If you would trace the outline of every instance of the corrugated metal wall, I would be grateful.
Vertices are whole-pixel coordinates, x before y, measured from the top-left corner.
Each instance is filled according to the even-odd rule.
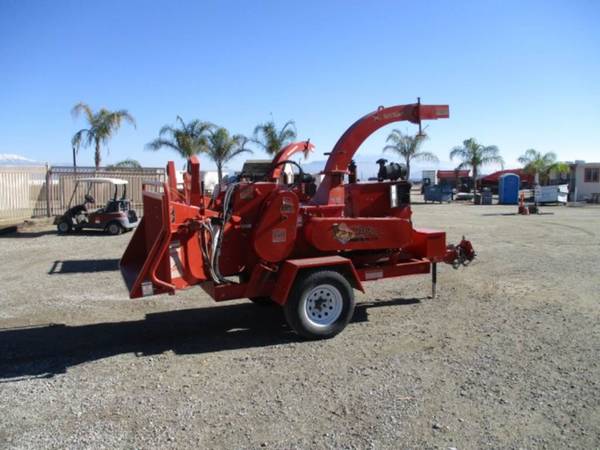
[[[47,171],[45,167],[0,167],[0,220],[17,219],[32,217],[40,200],[45,200],[45,183]],[[45,208],[43,213],[46,213]]]
[[[127,169],[111,170],[101,169],[97,171],[93,168],[87,167],[79,167],[75,173],[73,167],[52,167],[48,170],[44,167],[0,167],[0,220],[21,219],[36,217],[60,215],[66,210],[74,190],[76,179],[81,178],[99,177],[120,178],[128,181],[126,196],[132,201],[134,207],[140,215],[143,214],[142,192],[142,181],[165,181],[165,170],[161,168]],[[107,184],[93,184],[90,193],[96,200],[95,207],[102,207],[114,194],[114,187]],[[73,200],[73,204],[82,201],[86,191],[85,186],[80,186]],[[50,188],[48,193],[46,187],[47,180]]]

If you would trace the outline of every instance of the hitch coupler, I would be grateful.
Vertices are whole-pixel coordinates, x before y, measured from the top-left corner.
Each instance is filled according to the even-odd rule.
[[[454,269],[457,269],[461,266],[468,266],[472,262],[476,255],[473,247],[470,241],[466,240],[464,236],[458,245],[449,245],[447,248],[446,254],[444,258],[444,263],[451,264]]]

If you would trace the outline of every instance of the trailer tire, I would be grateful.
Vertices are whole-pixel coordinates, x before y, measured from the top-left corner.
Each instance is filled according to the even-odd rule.
[[[106,232],[111,235],[119,235],[121,234],[123,230],[122,226],[118,222],[114,221],[107,224],[106,228]]]
[[[353,288],[345,277],[337,271],[319,270],[300,275],[294,284],[287,302],[284,306],[284,312],[287,323],[299,335],[308,339],[324,339],[333,337],[342,331],[350,321],[354,312],[355,302]]]

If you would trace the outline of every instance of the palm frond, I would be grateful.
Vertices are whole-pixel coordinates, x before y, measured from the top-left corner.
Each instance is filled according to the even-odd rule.
[[[470,138],[463,141],[463,145],[452,148],[450,152],[450,160],[458,159],[461,161],[455,170],[459,170],[469,168],[473,170],[473,177],[475,178],[479,172],[479,168],[483,165],[496,163],[504,167],[504,161],[500,154],[499,148],[495,145],[485,146],[481,144],[474,138]]]
[[[187,126],[183,119],[180,115],[177,115],[176,118],[176,122],[179,122],[181,126],[181,129],[185,130],[187,127]]]
[[[490,156],[486,156],[481,158],[481,165],[494,164],[499,164],[503,170],[505,164],[504,159],[499,155],[492,155]]]
[[[72,143],[77,149],[82,145],[89,146],[95,143],[95,158],[96,166],[99,166],[101,158],[101,146],[104,145],[109,152],[107,144],[110,139],[120,127],[123,120],[135,126],[135,120],[131,114],[126,110],[111,111],[105,108],[101,108],[95,113],[87,104],[80,102],[73,107],[71,112],[74,117],[84,114],[89,124],[89,128],[81,130],[74,135],[72,139]]]
[[[90,107],[86,103],[82,102],[79,102],[72,108],[71,113],[75,118],[79,117],[79,115],[83,112],[86,116],[87,119],[90,124],[94,121],[94,114]]]
[[[297,132],[294,120],[288,120],[283,126],[280,130],[278,138],[281,148],[290,141],[296,139]]]
[[[163,136],[166,134],[170,134],[168,135],[174,136],[177,130],[171,126],[169,125],[164,125],[159,131],[159,136]]]
[[[550,166],[550,171],[561,174],[565,174],[570,172],[572,170],[571,169],[570,165],[564,162],[557,162]]]
[[[169,140],[158,138],[145,145],[147,150],[157,151],[163,147],[167,147],[172,149],[180,153],[181,155],[181,148],[176,144]]]
[[[544,156],[543,158],[546,163],[550,165],[554,164],[556,161],[557,157],[556,153],[552,152],[547,152]]]
[[[552,172],[559,173],[567,173],[571,170],[568,164],[556,161],[557,157],[556,153],[552,152],[542,153],[533,149],[529,149],[517,159],[523,165],[526,172],[533,175],[539,175],[543,179],[547,179],[549,174]]]
[[[114,116],[113,121],[120,126],[121,122],[123,121],[127,122],[135,128],[137,128],[137,124],[135,119],[128,111],[123,109],[124,110],[119,110],[111,114]]]
[[[279,130],[273,121],[269,121],[260,124],[255,127],[253,133],[253,138],[249,141],[258,145],[269,154],[274,154],[297,137],[297,132],[295,126],[295,122],[292,120],[288,120]]]
[[[127,168],[130,169],[137,169],[142,168],[141,164],[136,160],[128,158],[124,160],[123,160],[111,165],[107,166],[107,169],[110,170]]]
[[[393,129],[387,137],[385,142],[392,142],[397,145],[402,141],[402,139],[403,135],[401,131],[397,129]]]
[[[245,148],[237,148],[239,149],[232,150],[229,152],[223,160],[228,161],[232,159],[242,153],[253,153],[251,149]]]
[[[393,144],[387,145],[383,148],[383,151],[393,151],[396,153],[406,161],[407,165],[409,165],[411,160],[420,158],[434,160],[438,159],[432,153],[420,153],[419,149],[426,138],[422,136],[415,135],[403,134],[399,129],[393,129],[387,137],[386,142],[390,142]]]
[[[418,152],[413,155],[413,158],[417,160],[427,161],[434,162],[439,162],[439,158],[434,154],[430,152]]]
[[[165,125],[160,129],[158,138],[146,145],[146,148],[150,150],[157,150],[163,147],[169,148],[178,152],[181,156],[185,158],[205,151],[207,146],[207,134],[215,125],[210,122],[206,122],[195,119],[186,123],[179,114],[176,118],[176,126]]]
[[[531,149],[531,148],[526,150],[524,154],[518,158],[518,160],[521,164],[526,165],[532,162],[537,159],[541,159],[541,154],[534,149]]]
[[[450,153],[450,159],[452,160],[456,158],[466,159],[469,155],[468,150],[464,147],[459,147],[457,146],[452,149]]]
[[[75,146],[77,151],[82,145],[87,146],[91,145],[93,139],[93,135],[89,129],[82,129],[77,132],[74,135],[71,142],[73,146]]]

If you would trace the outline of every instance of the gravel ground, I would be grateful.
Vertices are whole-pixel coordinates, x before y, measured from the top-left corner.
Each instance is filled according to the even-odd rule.
[[[478,260],[467,269],[440,268],[437,299],[429,299],[430,285],[427,276],[371,282],[365,295],[359,294],[355,318],[342,334],[332,340],[302,343],[287,329],[279,309],[262,308],[243,301],[216,305],[198,288],[171,295],[130,301],[117,269],[118,260],[132,234],[110,237],[95,233],[59,237],[48,227],[27,228],[20,233],[0,236],[0,448],[411,448],[600,448],[600,323],[599,318],[600,208],[546,207],[544,215],[526,217],[511,215],[517,207],[452,205],[414,205],[416,225],[445,229],[452,243],[465,233],[478,250]]]

